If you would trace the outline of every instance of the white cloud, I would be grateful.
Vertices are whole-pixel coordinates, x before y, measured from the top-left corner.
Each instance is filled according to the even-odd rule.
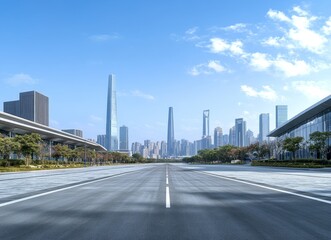
[[[328,96],[331,94],[331,87],[328,81],[294,81],[291,86],[293,90],[299,92],[305,96],[309,99],[318,100]]]
[[[331,17],[329,17],[329,18],[325,23],[325,24],[322,28],[323,33],[326,35],[331,35]]]
[[[272,10],[270,9],[267,14],[271,19],[279,20],[280,21],[289,22],[291,21],[290,18],[287,17],[283,12]]]
[[[321,54],[323,52],[325,45],[328,41],[326,37],[316,31],[312,30],[311,26],[318,18],[314,16],[310,16],[309,13],[301,9],[301,8],[297,6],[292,9],[298,15],[293,15],[290,17],[286,16],[283,12],[271,10],[270,9],[267,15],[273,20],[277,20],[288,23],[290,27],[288,30],[285,30],[285,36],[289,42],[288,44],[284,44],[285,47],[288,46],[300,48],[305,49],[309,51],[317,54]],[[328,31],[327,24],[323,31]]]
[[[143,98],[149,100],[154,100],[155,98],[154,96],[147,94],[144,93],[139,90],[135,90],[131,92],[132,94],[132,96],[137,97]]]
[[[94,42],[105,42],[115,39],[119,38],[119,35],[115,33],[111,35],[109,34],[103,34],[93,35],[89,36],[89,39]]]
[[[312,72],[313,68],[303,60],[299,60],[289,61],[281,57],[277,57],[277,59],[273,61],[273,64],[276,69],[284,73],[286,77],[293,77],[302,75],[306,75]]]
[[[252,87],[246,85],[242,85],[241,87],[241,91],[243,91],[247,96],[254,97],[258,97],[267,100],[274,101],[278,99],[277,93],[269,86],[262,86],[263,89],[259,91],[256,90]]]
[[[229,31],[229,30],[237,32],[241,32],[242,31],[246,28],[246,24],[242,23],[238,23],[224,28],[222,29]]]
[[[257,52],[252,54],[251,53],[250,65],[254,67],[256,70],[260,71],[268,69],[272,64],[272,61],[268,60],[267,58],[267,54]]]
[[[197,76],[203,74],[207,74],[218,73],[226,71],[226,68],[220,64],[221,63],[217,60],[212,60],[207,63],[205,63],[199,64],[193,67],[189,72],[190,75]]]
[[[219,61],[215,60],[211,60],[213,61],[209,61],[208,66],[207,64],[208,67],[216,72],[221,72],[225,71],[225,68],[221,65]]]
[[[228,52],[234,55],[238,55],[244,57],[245,55],[245,53],[243,49],[243,45],[242,41],[238,40],[229,43],[225,40],[220,38],[211,38],[210,40],[210,44],[207,46],[213,54],[214,53],[224,53]]]
[[[210,50],[214,53],[220,53],[225,51],[229,49],[230,47],[230,46],[225,40],[218,38],[212,38],[211,40],[210,38],[211,45],[209,45]]]
[[[196,33],[198,29],[198,27],[194,27],[189,29],[184,33],[191,35]]]
[[[264,44],[270,46],[278,47],[281,46],[281,42],[284,41],[284,38],[276,37],[269,37],[269,38],[263,41],[262,40],[262,44]]]
[[[299,6],[295,6],[293,9],[293,11],[294,11],[300,15],[301,16],[307,16],[308,14],[308,12],[304,10]]]
[[[18,73],[20,74],[15,74],[12,76],[6,79],[5,82],[10,85],[15,86],[26,84],[31,85],[35,84],[39,81],[38,80],[31,77],[30,75],[22,73]]]

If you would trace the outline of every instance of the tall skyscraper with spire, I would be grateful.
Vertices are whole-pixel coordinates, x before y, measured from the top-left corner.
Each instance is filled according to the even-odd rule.
[[[108,88],[107,105],[107,109],[106,130],[106,137],[105,141],[106,145],[106,149],[109,151],[114,151],[118,150],[118,134],[117,113],[116,93],[115,86],[115,76],[112,74],[109,75],[108,84]]]
[[[168,126],[167,143],[167,156],[173,156],[174,154],[174,147],[175,143],[174,136],[174,128],[173,111],[173,107],[169,107],[168,120]]]

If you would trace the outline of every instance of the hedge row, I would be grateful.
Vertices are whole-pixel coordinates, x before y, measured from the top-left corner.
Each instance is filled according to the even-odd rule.
[[[286,167],[305,168],[316,168],[331,167],[331,161],[329,160],[322,160],[304,159],[297,159],[293,160],[256,160],[252,161],[252,166],[267,166],[282,167]]]

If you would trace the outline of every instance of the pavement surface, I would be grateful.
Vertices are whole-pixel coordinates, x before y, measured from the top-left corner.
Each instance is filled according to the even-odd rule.
[[[5,174],[0,174],[0,239],[120,239],[283,239],[331,239],[331,170],[297,170],[244,166],[224,166],[173,164],[147,164],[110,167],[95,167],[91,168]]]

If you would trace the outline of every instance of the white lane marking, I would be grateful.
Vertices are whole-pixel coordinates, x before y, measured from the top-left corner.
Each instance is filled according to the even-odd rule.
[[[170,208],[170,197],[169,186],[167,186],[166,189],[166,208]]]
[[[166,180],[166,184],[168,185],[169,184],[168,177],[167,175]]]
[[[304,198],[321,202],[328,204],[331,204],[331,201],[319,198],[306,195],[302,194],[300,194],[288,191],[275,188],[271,187],[269,187],[254,183],[246,182],[242,180],[233,179],[228,177],[218,176],[220,175],[213,174],[206,172],[200,172],[200,173],[211,176],[217,177],[219,178],[241,183],[258,187],[271,190],[288,194]]]
[[[20,202],[36,198],[54,193],[63,191],[74,188],[90,184],[106,180],[112,178],[122,176],[133,172],[125,172],[127,173],[123,173],[112,176],[110,176],[106,178],[96,180],[88,182],[75,185],[63,188],[58,189],[51,191],[38,194],[23,198],[10,201],[3,203],[0,204],[0,207],[2,207]]]

